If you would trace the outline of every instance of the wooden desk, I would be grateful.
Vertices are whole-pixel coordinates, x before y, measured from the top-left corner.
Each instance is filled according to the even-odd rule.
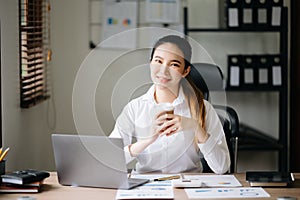
[[[7,200],[15,200],[19,197],[24,196],[32,196],[39,200],[86,200],[103,199],[107,200],[111,199],[115,199],[116,193],[117,190],[111,189],[89,188],[83,187],[79,187],[61,186],[57,180],[57,176],[55,172],[51,172],[51,176],[45,180],[45,184],[43,188],[42,192],[35,194],[0,194],[0,199]],[[294,174],[296,181],[292,188],[263,188],[272,196],[269,198],[261,198],[264,199],[276,199],[280,196],[290,196],[297,197],[298,200],[300,200],[300,173]],[[174,195],[176,200],[188,199],[186,194],[183,189],[174,189]],[[249,187],[249,184],[245,180],[245,173],[239,174],[234,174],[244,187]],[[257,197],[253,199],[258,199]]]

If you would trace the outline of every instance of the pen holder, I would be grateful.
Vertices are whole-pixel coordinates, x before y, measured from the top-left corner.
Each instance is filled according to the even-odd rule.
[[[7,160],[3,160],[1,161],[0,162],[0,175],[6,174],[5,173],[5,161]]]

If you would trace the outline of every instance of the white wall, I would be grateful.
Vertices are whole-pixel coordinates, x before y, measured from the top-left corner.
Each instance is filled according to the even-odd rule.
[[[51,14],[51,44],[53,51],[53,57],[52,68],[53,72],[52,79],[53,83],[56,117],[56,132],[72,133],[76,131],[75,128],[72,115],[72,95],[73,85],[77,71],[84,58],[86,57],[89,51],[88,42],[88,0],[52,0],[51,5],[52,9]]]
[[[47,122],[47,101],[30,109],[21,109],[19,105],[19,50],[18,44],[19,40],[18,31],[18,0],[0,0],[0,7],[1,31],[1,49],[2,53],[1,57],[2,83],[2,120],[3,128],[2,132],[3,142],[3,146],[11,148],[7,156],[7,170],[30,168],[47,169],[53,169],[53,161],[50,137],[50,129]]]
[[[52,97],[53,102],[49,100],[49,111],[46,102],[28,110],[19,109],[18,54],[18,19],[17,0],[6,1],[1,0],[2,44],[3,120],[4,145],[12,148],[9,157],[8,167],[12,169],[18,168],[31,167],[54,169],[50,136],[51,132],[72,133],[77,131],[74,123],[72,109],[72,92],[77,72],[86,57],[91,56],[88,44],[88,0],[51,0],[52,7],[51,20],[51,44],[53,52],[53,60],[51,64],[51,76],[53,92]],[[225,56],[229,53],[243,52],[250,53],[254,50],[270,52],[277,48],[278,43],[274,42],[275,34],[264,34],[258,37],[253,34],[240,35],[227,33],[222,35],[206,33],[190,35],[204,46],[217,64],[221,66],[225,75],[227,74]],[[266,132],[270,132],[272,136],[277,137],[277,127],[278,115],[276,94],[231,93],[227,95],[229,104],[236,108],[240,117],[241,121],[246,121]],[[111,88],[117,79],[122,77],[123,72],[140,64],[145,64],[148,60],[147,50],[130,53],[128,57],[121,57],[112,64],[107,72],[107,77],[102,77],[97,87],[95,95],[95,111],[103,131],[107,133],[113,128],[114,120],[111,109]],[[190,20],[192,25],[205,27],[209,26],[213,27],[217,26],[217,1],[205,0],[189,0],[188,5],[192,16]],[[244,152],[239,155],[239,169],[277,169],[277,159],[274,153],[257,152],[253,153]],[[107,68],[102,63],[107,62],[100,58],[120,55],[124,51],[110,50],[95,50],[100,56],[96,56],[91,65],[103,71]],[[93,119],[87,117],[84,122],[86,131],[94,132],[92,125]],[[120,112],[123,104],[128,100],[122,96],[127,93],[116,94],[120,101],[120,107],[114,113]],[[50,125],[57,124],[53,132],[47,123],[47,113],[50,117]],[[146,88],[136,88],[136,93],[128,96],[136,95]],[[85,102],[86,98],[82,95],[76,100]],[[136,81],[133,76],[132,81]]]

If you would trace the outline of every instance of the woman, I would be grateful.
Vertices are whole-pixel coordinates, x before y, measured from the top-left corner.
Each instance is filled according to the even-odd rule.
[[[230,166],[230,159],[225,137],[222,126],[216,113],[211,104],[203,99],[203,94],[194,85],[189,75],[190,69],[191,51],[191,47],[187,40],[178,36],[172,35],[164,37],[157,41],[152,50],[150,62],[151,78],[154,83],[147,93],[133,100],[127,104],[118,118],[114,130],[109,137],[119,137],[123,138],[126,158],[127,162],[137,159],[136,170],[139,173],[151,172],[155,171],[165,173],[194,172],[202,172],[202,167],[200,159],[203,155],[209,166],[215,173],[220,174],[227,172]],[[161,110],[161,103],[168,103],[172,105],[174,112],[170,113],[165,110]]]

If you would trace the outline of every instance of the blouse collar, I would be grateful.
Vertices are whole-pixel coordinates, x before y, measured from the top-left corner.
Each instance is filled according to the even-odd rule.
[[[143,100],[152,102],[156,104],[155,98],[154,97],[155,89],[155,85],[153,84],[145,94],[143,97]],[[185,97],[182,86],[180,86],[178,96],[172,103],[173,106],[176,106],[184,102],[185,101]]]

